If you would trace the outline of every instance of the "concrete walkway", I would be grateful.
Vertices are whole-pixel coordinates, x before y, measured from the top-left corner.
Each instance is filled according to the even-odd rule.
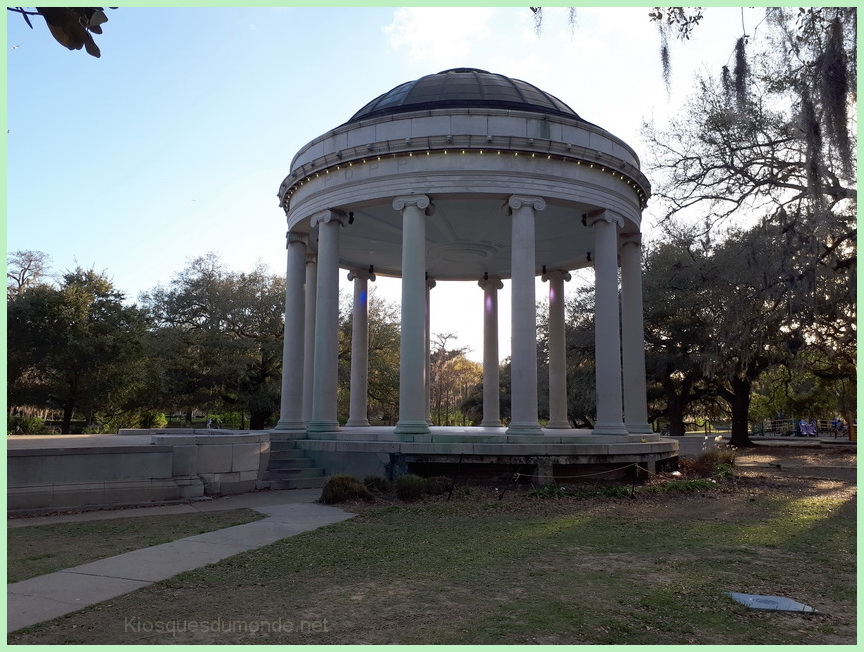
[[[267,515],[264,519],[130,552],[7,585],[7,633],[61,616],[149,585],[182,572],[199,568],[237,554],[264,546],[284,538],[350,518],[353,514],[315,502],[320,495],[320,489],[251,493],[186,504],[123,510],[115,510],[56,516],[13,519],[7,521],[9,527],[25,527],[30,525],[155,515],[225,510],[246,507]]]

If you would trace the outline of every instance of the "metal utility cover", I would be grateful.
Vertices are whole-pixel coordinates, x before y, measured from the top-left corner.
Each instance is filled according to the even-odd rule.
[[[771,611],[783,611],[813,613],[818,613],[815,609],[809,606],[784,597],[746,594],[741,593],[729,592],[725,594],[731,597],[738,602],[752,609]]]

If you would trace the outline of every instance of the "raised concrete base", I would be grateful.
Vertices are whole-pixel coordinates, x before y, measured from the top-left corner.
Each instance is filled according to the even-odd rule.
[[[511,434],[503,428],[463,427],[434,427],[426,434],[407,435],[396,432],[399,428],[374,426],[369,428],[345,428],[335,433],[316,433],[296,442],[297,447],[323,467],[328,475],[347,473],[361,478],[366,475],[378,475],[393,478],[417,465],[449,464],[499,466],[542,467],[544,478],[554,477],[554,468],[581,465],[621,466],[661,462],[678,456],[678,443],[655,434],[635,435],[595,435],[590,430],[560,429],[555,430],[541,429],[540,434]]]

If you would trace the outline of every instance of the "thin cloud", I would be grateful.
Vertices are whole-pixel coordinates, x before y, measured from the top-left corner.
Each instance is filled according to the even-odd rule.
[[[452,62],[465,59],[481,43],[493,37],[490,23],[494,15],[494,8],[448,8],[426,7],[424,8],[400,8],[395,13],[391,24],[383,28],[391,48],[395,51],[405,51],[411,63],[425,63],[431,65],[446,65]]]

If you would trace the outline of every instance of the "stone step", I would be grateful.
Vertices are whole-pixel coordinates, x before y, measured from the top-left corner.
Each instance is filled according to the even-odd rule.
[[[268,469],[266,474],[265,479],[286,479],[325,477],[324,469],[317,467],[310,468],[292,468]]]
[[[297,468],[310,468],[315,467],[315,462],[313,459],[300,457],[286,458],[281,459],[279,458],[274,459],[271,454],[268,466],[268,471],[279,470],[287,470]]]
[[[275,479],[267,481],[271,490],[290,489],[302,489],[321,488],[325,485],[328,478],[325,475],[320,477],[287,479]]]
[[[271,449],[270,454],[270,460],[306,459],[304,457],[303,451],[299,449],[281,450],[277,450],[275,451]]]
[[[305,431],[270,431],[270,442],[279,441],[295,441],[299,439],[305,439],[306,435]]]
[[[270,448],[271,452],[278,451],[286,451],[297,450],[297,446],[296,441],[286,440],[279,440],[273,441],[271,440],[270,444]]]

